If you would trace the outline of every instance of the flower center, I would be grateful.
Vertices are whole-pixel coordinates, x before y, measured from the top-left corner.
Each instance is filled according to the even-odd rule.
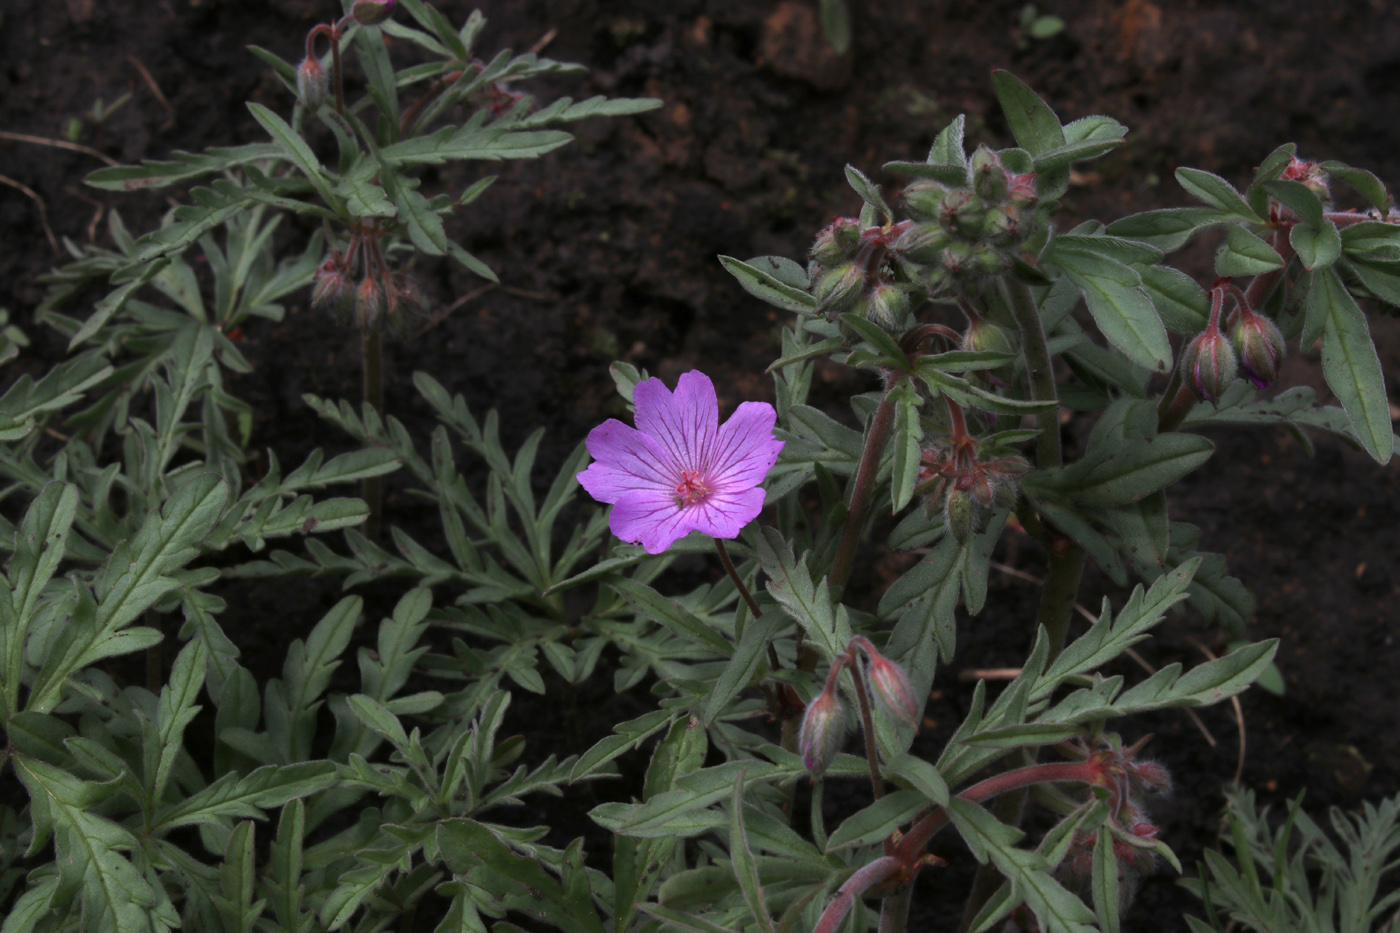
[[[678,509],[699,503],[704,500],[711,490],[703,480],[699,472],[686,470],[681,472],[681,481],[675,488],[675,496]]]

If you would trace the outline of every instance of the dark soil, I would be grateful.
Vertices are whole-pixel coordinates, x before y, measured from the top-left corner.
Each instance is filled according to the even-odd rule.
[[[501,275],[503,286],[476,293],[443,322],[388,347],[388,409],[425,438],[432,419],[407,377],[426,369],[480,412],[497,407],[509,448],[538,425],[549,429],[540,460],[552,466],[617,404],[606,367],[620,358],[670,380],[694,366],[713,374],[727,406],[772,392],[761,370],[776,354],[781,317],[743,293],[715,261],[715,254],[803,256],[817,228],[858,205],[841,176],[846,162],[878,176],[884,160],[920,158],[948,118],[968,113],[970,139],[1009,145],[988,72],[1006,66],[1038,90],[1065,119],[1106,112],[1132,128],[1123,150],[1085,167],[1065,201],[1072,221],[1188,202],[1171,177],[1179,164],[1207,168],[1239,183],[1275,145],[1292,140],[1306,157],[1342,159],[1400,184],[1400,13],[1384,2],[1044,2],[1069,25],[1045,42],[1019,36],[1020,1],[855,3],[855,50],[837,59],[814,28],[814,0],[486,1],[482,49],[527,48],[557,29],[546,54],[592,66],[591,77],[541,85],[542,96],[658,96],[665,107],[643,117],[584,124],[575,144],[538,161],[443,171],[433,182],[455,192],[489,171],[501,179],[450,231]],[[1400,472],[1322,438],[1313,459],[1286,433],[1219,433],[1217,456],[1175,493],[1175,517],[1201,525],[1205,547],[1223,551],[1260,600],[1250,637],[1280,636],[1285,696],[1252,691],[1243,698],[1244,781],[1275,802],[1307,788],[1310,807],[1344,806],[1400,790],[1400,652],[1392,603],[1400,586]],[[79,140],[122,162],[264,138],[243,101],[287,109],[286,92],[243,46],[254,43],[295,61],[307,28],[332,13],[330,0],[163,0],[159,3],[7,0],[0,12],[0,130],[59,139],[69,119],[129,92],[132,101]],[[0,138],[0,302],[36,341],[33,359],[57,359],[62,345],[31,325],[42,274],[59,261],[44,235],[105,242],[105,213],[118,209],[132,230],[150,229],[168,205],[158,194],[116,195],[84,188],[79,179],[102,164],[87,154]],[[356,336],[302,307],[281,323],[248,326],[245,351],[258,370],[232,387],[258,409],[253,442],[292,464],[314,446],[345,450],[346,439],[302,404],[302,393],[354,398],[359,380]],[[1214,839],[1222,786],[1235,776],[1242,732],[1229,703],[1199,714],[1215,745],[1181,712],[1123,724],[1131,738],[1147,730],[1176,779],[1176,792],[1154,815],[1188,867]],[[983,617],[964,621],[957,667],[940,672],[929,736],[944,735],[961,718],[970,690],[957,671],[1018,663],[1036,595],[1021,579],[997,576]],[[255,668],[279,668],[285,642],[339,596],[334,580],[240,587],[224,619]],[[614,698],[603,674],[587,686],[605,719],[554,717],[557,735],[533,733],[535,755],[581,750],[648,697]],[[1224,650],[1224,638],[1186,615],[1169,620],[1142,653],[1156,666]],[[1197,906],[1165,873],[1145,884],[1127,928],[1185,929],[1178,915]],[[965,891],[965,872],[924,872],[917,906],[920,927],[945,930]],[[440,307],[482,286],[447,264],[419,264],[425,290]],[[1393,392],[1400,369],[1400,336],[1393,320],[1373,321]],[[1291,357],[1282,384],[1310,383],[1328,398],[1314,353]],[[997,556],[1030,574],[1043,572],[1043,554],[1024,540]],[[826,371],[831,398],[872,387]],[[1092,610],[1112,587],[1091,575],[1080,596]],[[1209,279],[1209,250],[1199,249],[1190,271]],[[439,6],[458,23],[472,6],[449,0]],[[895,566],[893,560],[862,567],[872,581]],[[389,509],[409,506],[390,488]]]

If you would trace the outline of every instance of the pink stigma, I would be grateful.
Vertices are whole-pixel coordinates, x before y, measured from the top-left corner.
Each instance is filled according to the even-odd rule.
[[[678,508],[683,508],[689,505],[694,505],[704,500],[711,490],[703,481],[699,472],[687,470],[681,472],[681,482],[675,487],[675,495]]]

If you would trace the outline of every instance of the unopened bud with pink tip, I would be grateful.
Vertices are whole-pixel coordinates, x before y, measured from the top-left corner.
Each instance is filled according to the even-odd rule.
[[[1231,345],[1238,355],[1241,374],[1259,389],[1267,388],[1277,377],[1280,363],[1285,351],[1285,341],[1279,328],[1272,320],[1247,308],[1240,308],[1230,317],[1229,330]]]
[[[833,686],[829,685],[807,708],[802,719],[798,739],[798,749],[808,770],[819,776],[828,768],[844,744],[847,728],[846,711]]]
[[[902,724],[913,727],[918,726],[921,707],[908,676],[901,666],[887,659],[872,647],[866,647],[869,680],[876,700],[885,711]]]
[[[1181,368],[1183,377],[1201,399],[1216,402],[1236,379],[1238,368],[1236,355],[1229,342],[1214,324],[1191,341],[1182,357]]]
[[[307,56],[297,68],[297,92],[299,101],[307,111],[314,113],[325,102],[329,89],[329,78],[324,68],[314,56]]]

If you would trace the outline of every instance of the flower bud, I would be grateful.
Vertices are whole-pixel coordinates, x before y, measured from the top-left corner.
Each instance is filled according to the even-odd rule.
[[[372,276],[366,275],[357,288],[355,295],[355,308],[357,324],[363,329],[371,329],[378,326],[384,307],[384,298],[382,289]]]
[[[969,244],[958,242],[952,242],[944,251],[942,259],[942,266],[949,273],[955,276],[972,271],[973,249]]]
[[[816,300],[816,310],[832,318],[850,309],[860,296],[864,285],[864,276],[859,266],[851,261],[837,266],[825,272],[817,279],[813,294]]]
[[[910,308],[910,302],[907,292],[895,286],[882,282],[869,292],[865,314],[866,318],[888,330],[899,324],[906,316]]]
[[[974,190],[987,204],[998,205],[1005,200],[1009,192],[1008,176],[997,154],[984,144],[978,147],[971,160]]]
[[[913,262],[921,264],[930,264],[938,262],[944,249],[951,240],[940,226],[934,223],[919,223],[908,228],[895,243],[894,250]]]
[[[809,254],[811,258],[824,266],[830,267],[854,258],[859,242],[860,231],[858,222],[849,218],[839,218],[819,232]]]
[[[1256,387],[1262,389],[1266,388],[1277,378],[1279,366],[1285,351],[1285,342],[1281,331],[1271,319],[1243,308],[1233,314],[1230,321],[1230,342],[1238,356],[1241,374]]]
[[[942,204],[939,214],[939,222],[950,235],[960,236],[970,240],[978,239],[982,233],[985,208],[983,201],[974,193],[965,189],[960,189],[948,193]]]
[[[391,16],[396,0],[356,0],[352,7],[351,14],[356,21],[362,25],[371,26],[381,23]]]
[[[1036,172],[1008,175],[1008,198],[1013,205],[1032,205],[1040,200],[1035,186]]]
[[[915,220],[930,221],[938,218],[942,204],[949,192],[943,186],[931,181],[916,181],[904,189],[903,196],[908,212]]]
[[[948,491],[944,506],[945,518],[945,525],[959,545],[965,545],[975,531],[977,505],[967,491],[959,489],[955,483]]]
[[[1183,376],[1201,399],[1216,402],[1236,379],[1238,365],[1235,353],[1227,339],[1215,328],[1210,328],[1192,340],[1182,357],[1181,368]]]
[[[798,749],[808,770],[819,776],[829,767],[844,743],[847,727],[847,719],[844,706],[833,691],[823,691],[808,707],[804,714],[798,735]]]
[[[329,89],[329,78],[324,68],[314,56],[307,56],[299,65],[297,71],[297,93],[299,101],[308,112],[314,113],[325,102]]]
[[[921,708],[909,679],[902,667],[887,659],[872,648],[866,650],[869,680],[876,700],[891,717],[908,726],[917,727]]]
[[[1131,784],[1137,789],[1149,793],[1160,794],[1169,792],[1172,784],[1170,774],[1161,764],[1149,761],[1134,761],[1128,765],[1128,772]]]
[[[1009,204],[1005,204],[991,209],[983,217],[983,239],[995,246],[1007,246],[1018,242],[1023,239],[1026,232],[1018,208]]]
[[[996,248],[984,245],[976,245],[973,251],[972,264],[973,270],[980,274],[987,275],[998,275],[1010,268],[1011,261],[1009,257]]]
[[[970,323],[963,336],[961,350],[976,352],[993,352],[1009,354],[1015,354],[1015,346],[1010,336],[1005,329],[984,319],[980,319]]]
[[[335,257],[328,257],[318,268],[313,280],[312,306],[319,309],[324,308],[336,309],[346,288],[345,278]]]

